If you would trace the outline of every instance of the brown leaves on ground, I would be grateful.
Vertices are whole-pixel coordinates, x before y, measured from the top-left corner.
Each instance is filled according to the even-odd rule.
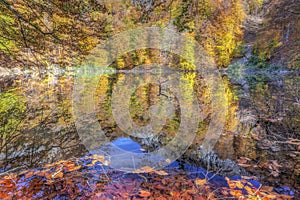
[[[144,190],[140,190],[138,196],[143,197],[150,197],[151,195],[152,194],[148,191]]]
[[[265,186],[260,185],[260,188],[256,189],[251,183],[246,180],[230,180],[229,178],[225,178],[229,186],[230,190],[228,191],[221,190],[226,194],[226,192],[229,192],[233,197],[237,197],[239,199],[243,199],[252,200],[250,199],[257,200],[280,200],[291,199],[294,197],[286,195],[281,195],[275,192],[273,192],[273,187]],[[248,194],[243,194],[243,189]]]
[[[147,199],[152,200],[187,199],[196,199],[198,200],[223,198],[224,199],[232,198],[241,199],[262,199],[266,200],[273,199],[288,199],[292,197],[276,194],[271,187],[263,186],[257,189],[247,180],[235,180],[226,179],[229,187],[217,188],[206,179],[196,178],[192,179],[185,175],[171,172],[167,173],[161,170],[156,170],[147,166],[138,169],[133,173],[126,173],[105,168],[105,157],[102,155],[93,155],[83,159],[83,162],[88,161],[87,163],[78,162],[78,160],[74,161],[62,161],[47,165],[40,170],[29,170],[21,172],[18,174],[11,174],[0,178],[0,199],[59,199],[63,198],[72,199],[97,199],[101,200],[112,199]]]

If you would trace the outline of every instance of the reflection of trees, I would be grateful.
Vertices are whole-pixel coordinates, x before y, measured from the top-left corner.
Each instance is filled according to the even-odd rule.
[[[26,106],[24,102],[24,98],[20,95],[14,93],[14,91],[7,91],[3,93],[0,93],[0,152],[3,156],[6,161],[8,158],[8,154],[10,150],[9,148],[10,144],[14,142],[15,140],[20,134],[19,132],[24,122],[24,118],[26,109]],[[1,152],[6,152],[4,153]]]
[[[299,78],[296,74],[286,75],[276,75],[272,74],[272,77],[267,73],[249,75],[250,94],[249,105],[251,112],[247,111],[247,115],[243,119],[240,131],[243,133],[235,139],[236,148],[235,152],[238,157],[247,157],[258,163],[258,167],[254,169],[248,168],[250,170],[256,170],[266,177],[263,180],[273,182],[275,178],[280,179],[282,183],[298,187],[299,183],[297,176],[299,176],[299,163],[297,157],[297,143],[293,144],[293,141],[298,141],[300,134],[300,108],[296,98],[299,96]],[[266,163],[270,163],[273,159],[281,166],[280,170],[277,174],[270,176],[269,167]],[[248,133],[250,137],[245,137]],[[253,117],[250,116],[252,112]]]
[[[19,85],[18,89],[11,92],[10,91],[2,93],[0,101],[6,106],[2,107],[0,113],[1,119],[0,129],[1,135],[0,162],[3,167],[8,169],[20,165],[25,166],[36,166],[41,163],[50,162],[82,153],[82,151],[73,121],[71,115],[71,100],[72,80],[65,76],[58,76],[58,77],[30,78],[30,83],[26,79],[20,78],[20,82],[15,84]],[[8,113],[6,107],[10,111]],[[57,80],[56,85],[54,80]],[[2,120],[4,118],[6,122]]]
[[[300,131],[299,128],[299,118],[300,114],[299,111],[299,107],[297,103],[297,97],[299,95],[297,79],[285,78],[279,77],[278,80],[268,80],[261,79],[263,75],[258,75],[256,82],[252,83],[252,98],[255,105],[254,108],[258,117],[269,135],[281,140],[290,137],[298,137]]]

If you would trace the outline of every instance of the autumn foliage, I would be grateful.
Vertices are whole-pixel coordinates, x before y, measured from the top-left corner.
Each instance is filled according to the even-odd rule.
[[[127,173],[113,170],[108,167],[109,162],[105,162],[105,155],[94,154],[83,158],[69,161],[61,161],[46,165],[42,168],[38,170],[26,170],[19,173],[2,175],[0,182],[0,198],[3,199],[99,199],[158,199],[162,200],[169,199],[216,199],[220,198],[225,199],[262,199],[266,200],[273,199],[291,199],[291,196],[284,195],[280,195],[272,191],[272,187],[261,186],[258,188],[254,187],[248,180],[232,180],[225,178],[229,187],[217,187],[210,183],[210,178],[193,178],[187,174],[181,174],[176,169],[166,171],[156,170],[150,167],[146,166],[131,173]]]

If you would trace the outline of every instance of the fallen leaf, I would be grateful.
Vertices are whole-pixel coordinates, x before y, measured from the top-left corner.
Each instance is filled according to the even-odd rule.
[[[80,169],[82,167],[78,165],[79,166],[75,166],[73,165],[72,167],[68,167],[66,170],[69,172],[76,171]]]
[[[152,194],[148,191],[144,190],[140,190],[138,195],[141,197],[150,197],[151,195]]]
[[[196,178],[195,181],[196,186],[200,186],[205,184],[207,182],[206,179],[204,179]]]
[[[242,191],[240,190],[232,190],[231,189],[230,194],[236,197],[241,197],[242,195]]]
[[[168,173],[162,170],[156,171],[158,170],[154,170],[153,172],[159,175],[165,176],[169,174]]]
[[[236,182],[236,187],[240,189],[244,188],[244,185],[239,181]]]
[[[171,191],[170,194],[171,196],[176,198],[180,197],[180,193],[179,192]]]
[[[253,194],[254,193],[252,188],[248,186],[245,186],[244,188],[247,192],[249,194]]]
[[[227,177],[225,177],[226,180],[228,184],[230,189],[234,189],[236,187],[234,182],[232,181]]]
[[[57,178],[62,178],[63,177],[63,173],[61,172],[57,172],[59,173],[54,173],[52,176],[52,178],[56,179]]]
[[[103,163],[104,163],[105,159],[105,156],[102,154],[94,154],[90,157],[92,158]]]

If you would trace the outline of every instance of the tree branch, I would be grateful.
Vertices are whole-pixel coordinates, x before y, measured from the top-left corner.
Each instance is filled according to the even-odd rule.
[[[17,16],[19,20],[21,20],[26,23],[28,24],[40,33],[44,35],[50,35],[54,38],[58,40],[60,39],[52,32],[45,32],[40,29],[37,25],[33,24],[22,16],[21,14],[12,8],[11,7],[9,3],[8,3],[4,0],[0,0],[0,4],[1,3],[16,16]]]

